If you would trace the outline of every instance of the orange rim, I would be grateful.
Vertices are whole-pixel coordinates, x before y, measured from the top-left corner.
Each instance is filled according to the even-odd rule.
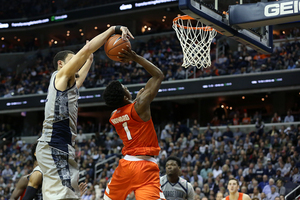
[[[222,33],[213,28],[208,26],[204,27],[195,27],[181,26],[177,24],[177,22],[179,19],[186,20],[197,20],[187,15],[182,15],[184,16],[179,16],[173,19],[173,24],[176,24],[177,27],[181,27],[185,29],[201,30],[206,31],[212,31],[214,30],[221,34],[222,34]]]

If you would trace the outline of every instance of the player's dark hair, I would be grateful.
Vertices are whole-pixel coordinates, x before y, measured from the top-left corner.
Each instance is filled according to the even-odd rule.
[[[68,50],[63,50],[65,51],[61,51],[56,54],[53,59],[53,64],[55,69],[59,68],[58,67],[57,61],[58,62],[60,60],[64,61],[65,62],[66,57],[70,54],[76,54],[72,51]]]
[[[111,81],[107,86],[102,95],[104,100],[106,104],[107,105],[114,108],[115,109],[124,106],[124,98],[125,92],[120,82],[118,81]]]
[[[172,160],[176,161],[178,166],[181,167],[181,161],[178,157],[172,156],[171,156],[167,158],[166,162],[170,161],[168,160]]]
[[[235,178],[230,178],[228,182],[228,183],[232,180],[236,181],[237,185],[239,185],[239,180]]]
[[[34,155],[36,151],[37,143],[37,142],[33,144],[32,143],[31,151],[31,155],[34,163],[35,160],[36,162],[36,156]]]

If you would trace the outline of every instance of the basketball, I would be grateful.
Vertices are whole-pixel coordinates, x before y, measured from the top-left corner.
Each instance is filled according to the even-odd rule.
[[[122,59],[118,58],[119,54],[117,53],[122,52],[122,49],[127,49],[127,44],[131,49],[131,44],[129,40],[126,41],[122,40],[122,36],[119,34],[115,34],[109,38],[105,44],[105,47],[104,47],[106,55],[111,59],[115,61],[119,61]]]

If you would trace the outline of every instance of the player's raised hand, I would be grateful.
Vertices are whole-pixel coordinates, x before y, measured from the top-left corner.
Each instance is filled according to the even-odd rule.
[[[128,62],[136,59],[134,58],[137,58],[137,54],[127,46],[127,49],[122,49],[122,52],[119,52],[119,54],[118,58],[122,59],[121,60],[121,62]]]
[[[87,184],[84,182],[83,182],[79,184],[80,193],[80,197],[81,196],[86,193],[87,189]]]
[[[126,26],[121,26],[120,30],[122,31],[122,39],[124,40],[128,40],[128,36],[133,39],[134,39],[134,37]]]

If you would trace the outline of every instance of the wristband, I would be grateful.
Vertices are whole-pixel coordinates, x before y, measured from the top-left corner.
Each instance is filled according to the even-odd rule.
[[[117,25],[116,27],[115,25],[115,33],[118,34],[122,34],[121,27],[121,25]]]

